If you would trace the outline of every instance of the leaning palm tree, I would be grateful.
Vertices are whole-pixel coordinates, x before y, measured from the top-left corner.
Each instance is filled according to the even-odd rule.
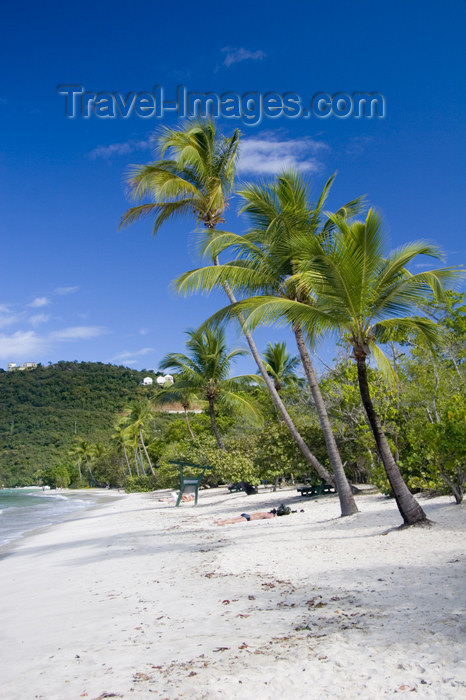
[[[259,416],[254,404],[244,391],[252,380],[257,380],[256,376],[246,375],[239,377],[229,377],[232,360],[239,356],[247,354],[247,350],[240,348],[234,349],[228,352],[224,333],[221,329],[215,329],[202,332],[191,330],[187,332],[189,338],[186,344],[190,354],[174,353],[169,354],[160,362],[160,369],[164,370],[169,369],[180,373],[176,383],[177,390],[203,397],[207,403],[212,429],[219,449],[226,450],[216,421],[216,409],[218,405],[236,409],[248,414],[252,418],[257,420]]]
[[[153,232],[154,236],[164,222],[178,215],[193,215],[197,225],[203,225],[210,235],[224,219],[224,212],[228,206],[235,175],[240,131],[236,130],[230,138],[223,138],[218,135],[213,120],[192,121],[180,129],[163,128],[158,140],[158,160],[148,165],[132,167],[127,178],[131,194],[136,200],[149,196],[153,201],[130,208],[122,218],[120,226],[125,226],[143,217],[152,216],[154,220]],[[251,352],[273,401],[289,430],[308,463],[327,481],[333,482],[333,477],[314,455],[297,429],[265,368],[250,331],[238,315],[239,321]],[[222,285],[232,305],[236,299],[228,282],[224,281]],[[214,254],[212,259],[215,266],[219,264],[218,255]]]
[[[197,395],[195,394],[190,386],[189,377],[185,377],[182,371],[175,377],[175,381],[166,388],[162,388],[160,392],[156,394],[153,400],[154,405],[160,405],[169,404],[176,402],[182,405],[187,429],[192,440],[196,440],[189,419],[189,412],[194,406],[198,406],[200,401]]]
[[[125,462],[128,470],[128,472],[130,477],[132,477],[131,465],[129,460],[127,451],[128,443],[128,437],[127,432],[122,426],[117,424],[115,427],[115,432],[111,435],[111,440],[115,446],[118,453],[121,457],[122,461],[122,468],[123,476],[125,476],[125,471],[124,466]]]
[[[280,343],[278,342],[273,345],[270,342],[263,354],[266,371],[273,380],[275,387],[278,393],[285,387],[296,385],[298,379],[296,374],[296,370],[300,364],[298,357],[291,357],[287,351],[285,342]]]
[[[77,437],[69,454],[74,455],[77,457],[77,461],[80,481],[82,480],[81,464],[85,465],[89,474],[91,482],[95,483],[91,467],[91,464],[95,454],[95,446],[84,439]]]
[[[303,303],[312,304],[314,300],[293,283],[293,276],[296,272],[298,258],[317,236],[329,237],[335,224],[324,217],[322,210],[335,176],[328,179],[316,204],[309,203],[307,187],[300,175],[294,172],[284,172],[270,185],[248,185],[240,193],[244,201],[242,211],[247,214],[253,227],[243,236],[220,231],[205,242],[203,250],[208,257],[230,248],[237,251],[237,258],[230,263],[219,266],[206,267],[186,273],[176,281],[177,289],[186,293],[200,289],[209,290],[226,280],[229,286],[243,294],[269,294],[285,300],[299,300]],[[301,324],[294,322],[292,328],[324,436],[328,453],[334,476],[329,478],[337,486],[343,515],[350,515],[358,511],[348,482],[317,379],[306,345],[305,338]],[[362,205],[361,199],[356,199],[340,208],[339,213],[342,217],[351,217],[359,211]],[[315,328],[310,340],[315,340],[320,330]],[[221,318],[228,314],[228,310],[222,310],[216,317]]]
[[[122,423],[128,430],[128,432],[136,436],[147,460],[152,475],[156,475],[149,455],[145,441],[145,433],[147,433],[148,427],[153,417],[153,409],[149,399],[134,402],[127,407],[124,412]]]
[[[373,434],[379,454],[405,526],[427,521],[425,513],[406,485],[399,470],[371,398],[367,372],[367,362],[371,353],[382,371],[389,375],[391,367],[380,345],[401,334],[413,333],[420,334],[430,346],[439,341],[437,325],[427,318],[415,315],[427,301],[434,299],[441,294],[445,283],[458,276],[459,272],[453,268],[444,268],[413,274],[406,267],[420,254],[440,259],[441,253],[437,247],[422,241],[407,244],[385,255],[381,219],[374,210],[370,210],[365,221],[350,224],[341,216],[329,215],[334,228],[333,235],[315,238],[313,250],[304,248],[293,283],[307,296],[315,296],[315,304],[311,306],[299,300],[279,299],[269,296],[255,297],[240,303],[237,308],[248,315],[248,323],[253,327],[260,321],[272,322],[285,319],[289,322],[298,323],[311,334],[318,328],[332,330],[349,343],[357,368],[359,389],[369,425]]]

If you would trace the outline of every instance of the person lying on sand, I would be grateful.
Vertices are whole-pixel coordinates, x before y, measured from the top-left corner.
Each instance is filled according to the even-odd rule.
[[[287,515],[293,512],[290,508],[282,504],[278,509],[273,509],[268,512],[257,511],[250,514],[244,513],[237,517],[214,521],[216,525],[222,526],[228,524],[233,524],[252,521],[254,520],[269,519],[273,518],[277,516]]]
[[[176,502],[178,498],[179,494],[176,492],[171,492],[171,493],[168,497],[164,498],[159,498],[158,500],[162,502]],[[195,495],[194,497],[194,493],[189,493],[191,494],[182,494],[181,499],[182,502],[187,502],[194,501]]]
[[[214,521],[216,525],[222,526],[228,524],[234,524],[242,522],[248,522],[254,520],[266,519],[270,519],[276,517],[276,513],[268,512],[262,512],[254,512],[250,514],[244,513],[237,517]]]

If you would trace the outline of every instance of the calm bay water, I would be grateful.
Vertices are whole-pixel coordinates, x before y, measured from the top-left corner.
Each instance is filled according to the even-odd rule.
[[[88,494],[48,490],[44,491],[40,488],[0,489],[0,546],[13,541],[30,531],[35,529],[64,521],[71,517],[79,511],[95,505],[99,500],[97,494]]]

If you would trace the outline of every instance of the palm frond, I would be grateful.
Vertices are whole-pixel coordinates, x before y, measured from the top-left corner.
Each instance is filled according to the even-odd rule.
[[[371,342],[369,346],[372,354],[377,364],[379,370],[382,374],[386,381],[393,385],[395,384],[396,380],[396,375],[392,365],[387,357],[378,344]]]

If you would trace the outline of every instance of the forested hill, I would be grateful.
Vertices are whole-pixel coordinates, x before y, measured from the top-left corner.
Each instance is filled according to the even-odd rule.
[[[30,477],[38,470],[60,461],[66,456],[77,436],[93,442],[107,442],[112,433],[115,416],[127,403],[142,393],[147,394],[148,389],[139,385],[145,376],[157,377],[151,372],[132,370],[124,367],[100,363],[58,362],[60,363],[30,370],[9,372],[0,371],[0,485],[18,485],[31,483]]]

